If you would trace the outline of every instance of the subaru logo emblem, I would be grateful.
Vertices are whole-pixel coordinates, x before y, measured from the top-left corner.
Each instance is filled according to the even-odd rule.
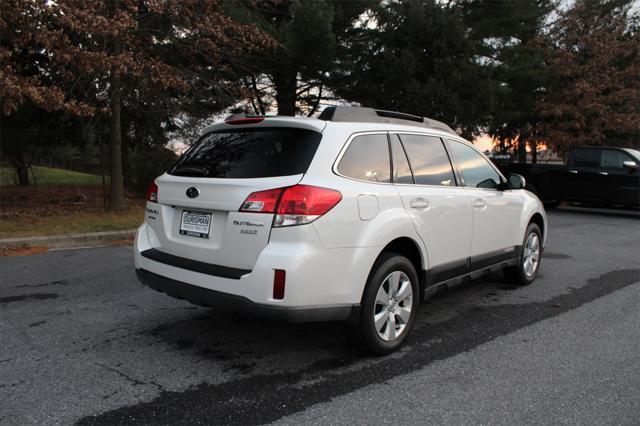
[[[200,192],[198,188],[194,187],[191,187],[187,189],[186,192],[187,197],[191,198],[195,198],[199,196]]]

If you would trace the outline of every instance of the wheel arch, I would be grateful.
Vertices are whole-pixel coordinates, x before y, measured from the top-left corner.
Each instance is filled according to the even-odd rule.
[[[426,272],[428,263],[426,253],[417,241],[410,237],[404,236],[402,237],[398,237],[387,243],[377,256],[371,268],[384,253],[395,253],[404,256],[413,264],[419,279],[420,294],[423,295],[424,293],[426,282]]]
[[[545,221],[542,215],[538,212],[537,212],[532,215],[528,223],[530,223],[528,224],[534,223],[539,227],[544,241],[546,234],[546,226]]]

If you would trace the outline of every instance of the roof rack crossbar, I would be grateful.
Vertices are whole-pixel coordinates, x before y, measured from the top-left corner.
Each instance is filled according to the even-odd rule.
[[[336,122],[372,122],[411,125],[415,125],[431,129],[436,129],[458,135],[447,125],[439,121],[428,118],[395,111],[379,110],[371,108],[361,107],[339,106],[331,106],[324,109],[318,118],[322,120]],[[410,121],[413,123],[406,123]]]

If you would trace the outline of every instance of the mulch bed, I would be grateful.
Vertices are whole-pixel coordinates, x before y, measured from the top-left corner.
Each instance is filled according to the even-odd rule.
[[[26,246],[18,247],[19,246],[4,247],[0,246],[0,257],[5,256],[29,256],[39,254],[47,251],[49,248],[41,247],[30,247]]]
[[[0,187],[0,219],[21,216],[52,216],[65,215],[80,211],[85,212],[99,212],[104,210],[103,189],[99,187]],[[136,203],[140,203],[140,197],[127,191],[126,198]]]

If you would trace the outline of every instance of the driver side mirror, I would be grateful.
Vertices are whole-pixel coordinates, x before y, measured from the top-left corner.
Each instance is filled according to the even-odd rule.
[[[508,178],[508,185],[510,189],[524,189],[526,185],[526,181],[524,177],[522,175],[516,174],[510,174]]]
[[[638,169],[639,168],[638,164],[634,161],[629,160],[623,162],[623,166],[631,171],[634,171]]]

